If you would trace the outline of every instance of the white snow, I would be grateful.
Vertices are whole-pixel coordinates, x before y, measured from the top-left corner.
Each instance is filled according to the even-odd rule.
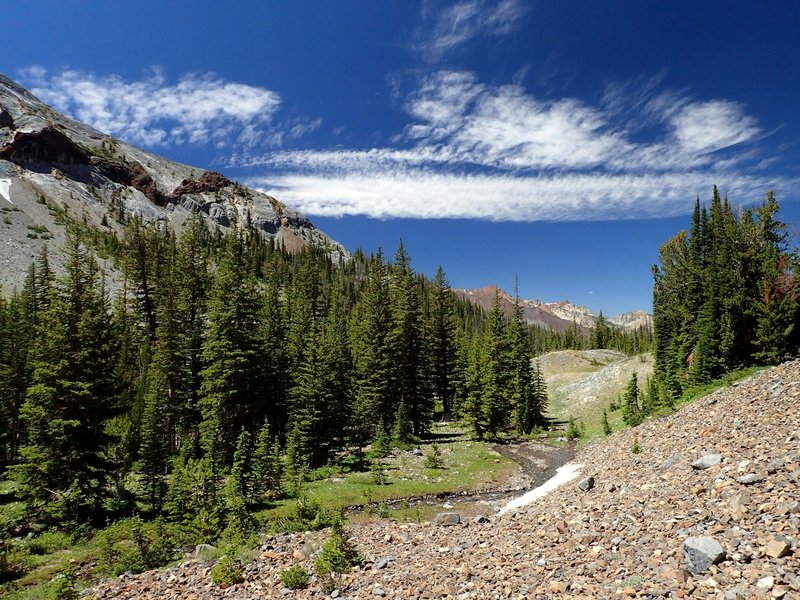
[[[13,204],[10,198],[11,179],[3,178],[0,181],[0,195],[6,200],[12,204]]]
[[[562,484],[577,478],[583,465],[575,463],[569,463],[557,469],[556,474],[543,484],[519,497],[510,501],[500,510],[498,514],[502,514],[527,505],[538,499],[543,497]]]

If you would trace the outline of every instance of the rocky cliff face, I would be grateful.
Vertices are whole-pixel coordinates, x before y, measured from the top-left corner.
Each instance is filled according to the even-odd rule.
[[[524,317],[529,324],[552,329],[556,331],[563,332],[572,327],[573,321],[580,328],[585,330],[594,326],[598,317],[586,307],[573,304],[568,301],[549,303],[535,300],[520,300]],[[513,308],[513,297],[493,284],[476,290],[458,289],[453,290],[457,295],[481,306],[486,310],[490,310],[496,292],[499,296],[501,304],[505,313],[511,315]],[[634,311],[629,313],[625,313],[606,319],[610,324],[632,332],[640,327],[652,327],[652,317],[643,311]]]
[[[4,249],[0,264],[0,289],[7,290],[20,286],[31,258],[45,245],[52,247],[51,254],[57,266],[59,259],[58,248],[65,235],[63,222],[65,215],[118,234],[122,229],[119,221],[136,214],[146,221],[165,221],[180,234],[182,224],[193,213],[204,215],[212,226],[226,231],[237,224],[249,223],[265,237],[278,240],[288,251],[299,251],[311,244],[326,247],[334,261],[349,256],[345,248],[319,230],[301,213],[286,206],[273,197],[232,182],[220,174],[174,162],[134,147],[57,113],[7,77],[0,75],[0,241]]]

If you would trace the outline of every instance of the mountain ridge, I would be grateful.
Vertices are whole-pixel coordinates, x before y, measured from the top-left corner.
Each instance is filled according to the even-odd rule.
[[[346,259],[350,253],[343,246],[315,227],[308,218],[269,195],[239,184],[216,172],[179,163],[131,145],[57,112],[7,76],[0,74],[0,207],[3,219],[0,230],[7,253],[0,276],[0,289],[20,288],[31,259],[46,245],[57,268],[60,262],[59,247],[65,239],[64,217],[81,220],[95,228],[121,235],[124,220],[136,215],[146,222],[165,222],[179,234],[183,223],[193,214],[201,214],[211,227],[226,231],[239,224],[249,224],[265,238],[273,240],[291,253],[312,245],[325,246],[334,260]]]
[[[523,316],[529,324],[552,329],[558,332],[564,332],[571,328],[574,322],[580,329],[587,330],[594,326],[599,316],[586,307],[574,304],[567,300],[555,302],[546,302],[536,299],[520,299],[523,312]],[[454,288],[454,293],[461,298],[466,299],[480,306],[486,310],[490,310],[495,294],[499,295],[502,308],[506,314],[510,315],[513,309],[514,298],[507,292],[495,285],[492,284],[476,289]],[[610,317],[604,316],[607,323],[627,331],[633,331],[641,327],[652,328],[652,316],[641,310],[634,310]]]

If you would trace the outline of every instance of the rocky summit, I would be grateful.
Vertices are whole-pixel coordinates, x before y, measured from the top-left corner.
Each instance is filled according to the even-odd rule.
[[[349,526],[351,539],[366,562],[338,579],[336,589],[326,594],[314,577],[306,590],[294,591],[283,588],[278,574],[295,563],[311,570],[326,532],[278,535],[263,541],[259,557],[245,568],[244,582],[224,589],[212,584],[209,564],[190,553],[179,566],[106,582],[86,592],[95,598],[154,598],[165,599],[321,597],[360,598],[714,598],[800,598],[800,361],[793,361],[767,370],[680,408],[676,413],[591,443],[579,452],[575,461],[583,465],[582,476],[526,507],[498,516],[472,519],[458,513],[458,505],[433,522],[416,524],[380,523]],[[578,486],[590,476],[594,486]]]
[[[46,245],[56,268],[60,263],[59,247],[63,244],[67,222],[84,224],[105,235],[121,235],[123,221],[136,215],[146,222],[163,221],[180,234],[182,225],[191,214],[203,214],[210,226],[225,231],[235,224],[248,224],[266,238],[275,240],[289,252],[296,252],[312,244],[327,248],[334,260],[348,256],[344,247],[317,229],[304,215],[266,194],[238,184],[217,173],[174,162],[132,146],[58,113],[13,81],[0,74],[0,220],[0,292],[20,287],[33,257]]]

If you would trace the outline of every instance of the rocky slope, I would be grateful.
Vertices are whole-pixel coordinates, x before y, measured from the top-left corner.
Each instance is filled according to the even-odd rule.
[[[352,539],[365,559],[365,565],[341,577],[332,596],[347,598],[703,598],[800,598],[800,360],[770,369],[682,408],[678,412],[596,442],[579,451],[576,462],[582,464],[584,481],[568,483],[533,504],[503,516],[488,515],[488,519],[461,519],[456,512],[433,523],[351,525]],[[210,566],[189,555],[179,567],[109,581],[88,592],[96,598],[226,598],[323,597],[317,581],[298,593],[281,588],[279,572],[296,562],[311,569],[323,534],[278,535],[264,541],[258,558],[245,569],[245,581],[227,589],[216,588],[209,579]],[[641,452],[632,453],[635,439]]]
[[[64,219],[83,221],[101,230],[118,233],[122,230],[121,221],[132,215],[139,215],[146,221],[160,220],[168,223],[179,233],[187,217],[193,213],[203,214],[212,226],[227,230],[235,223],[250,223],[266,237],[277,239],[288,251],[297,251],[309,244],[327,246],[334,260],[348,255],[347,250],[314,227],[306,217],[270,196],[241,186],[216,173],[174,162],[134,147],[57,113],[7,77],[0,75],[0,240],[3,250],[0,260],[0,291],[21,285],[31,259],[45,245],[52,247],[51,258],[59,264],[58,248],[64,240]]]
[[[583,330],[594,326],[598,317],[586,307],[573,304],[567,300],[548,303],[533,299],[520,301],[524,317],[529,324],[552,329],[559,332],[564,332],[575,324]],[[503,310],[507,314],[511,314],[514,300],[511,295],[494,285],[490,285],[482,288],[472,290],[464,289],[456,289],[452,290],[460,297],[466,299],[482,307],[486,310],[490,310],[496,293],[498,293]],[[605,319],[612,325],[629,331],[633,331],[641,327],[652,327],[652,317],[646,312],[637,310]]]

